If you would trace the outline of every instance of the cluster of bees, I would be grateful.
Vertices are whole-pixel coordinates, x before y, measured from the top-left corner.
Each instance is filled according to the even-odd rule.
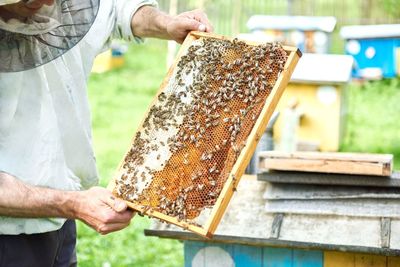
[[[190,46],[177,64],[169,82],[150,109],[140,131],[136,134],[133,144],[124,161],[121,177],[116,180],[115,194],[129,201],[142,205],[145,210],[156,211],[189,223],[196,224],[195,220],[204,209],[213,207],[237,159],[240,154],[268,96],[285,64],[287,56],[285,51],[279,44],[271,43],[252,46],[236,39],[232,41],[209,38],[200,38]],[[149,166],[155,162],[156,167]]]

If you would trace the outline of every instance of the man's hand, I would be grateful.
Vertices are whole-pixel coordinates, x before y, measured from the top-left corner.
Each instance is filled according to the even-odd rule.
[[[109,190],[101,187],[94,187],[86,191],[77,192],[79,195],[74,208],[76,218],[81,220],[101,234],[105,234],[123,229],[129,225],[130,221],[134,215],[132,211],[127,209],[128,207],[124,201],[114,197]]]
[[[167,23],[166,28],[167,32],[172,39],[179,43],[182,43],[187,35],[191,31],[195,31],[210,32],[214,30],[209,21],[206,14],[200,10],[192,10],[194,11],[185,12],[178,15],[174,17]]]
[[[132,19],[131,26],[133,34],[140,37],[152,37],[164,39],[174,40],[179,43],[182,43],[185,38],[190,31],[195,31],[212,32],[213,28],[204,12],[200,10],[195,10],[182,13],[176,16],[171,16],[166,14],[151,6],[142,6],[135,14]]]
[[[99,187],[94,187],[85,191],[65,191],[29,185],[9,174],[0,171],[0,216],[31,218],[44,218],[59,217],[73,219],[79,219],[100,233],[105,234],[122,229],[129,225],[130,221],[134,214],[132,211],[128,210],[125,202],[114,197],[109,190]]]

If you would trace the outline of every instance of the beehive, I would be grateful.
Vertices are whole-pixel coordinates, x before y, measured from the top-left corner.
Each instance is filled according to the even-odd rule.
[[[242,174],[269,119],[300,55],[297,49],[276,44],[248,44],[236,39],[232,40],[216,35],[196,32],[192,32],[188,36],[182,46],[176,61],[169,71],[132,142],[132,146],[126,154],[110,187],[115,195],[126,200],[130,207],[142,213],[179,226],[203,236],[211,237],[217,226]]]

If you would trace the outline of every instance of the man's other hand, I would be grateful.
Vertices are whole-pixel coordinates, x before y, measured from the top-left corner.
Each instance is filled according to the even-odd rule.
[[[129,225],[131,220],[134,215],[133,211],[129,210],[127,204],[122,200],[114,197],[109,190],[101,187],[93,187],[88,190],[77,192],[78,195],[74,207],[75,217],[81,220],[101,234],[106,234],[123,229]]]

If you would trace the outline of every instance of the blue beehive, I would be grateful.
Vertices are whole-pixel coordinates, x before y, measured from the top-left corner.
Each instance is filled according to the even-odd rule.
[[[389,25],[379,25],[347,26],[342,28],[340,32],[342,38],[346,40],[346,53],[353,56],[355,61],[355,68],[353,71],[353,77],[362,78],[373,78],[378,79],[383,77],[388,78],[392,78],[399,74],[400,34],[400,24],[393,24]]]

